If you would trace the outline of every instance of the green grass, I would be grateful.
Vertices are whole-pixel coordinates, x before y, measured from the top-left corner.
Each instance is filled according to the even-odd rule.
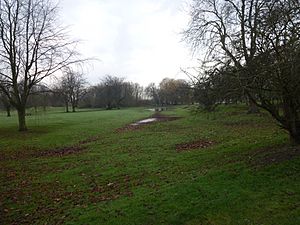
[[[1,154],[0,159],[1,175],[0,198],[0,224],[131,224],[149,225],[154,224],[219,225],[300,224],[300,184],[299,180],[300,162],[299,153],[287,158],[285,152],[291,151],[291,147],[284,147],[288,142],[288,135],[276,126],[273,120],[265,113],[258,115],[247,115],[243,106],[223,106],[213,115],[202,113],[193,115],[184,107],[173,108],[164,114],[182,116],[179,120],[148,125],[139,130],[116,133],[116,129],[136,120],[150,116],[151,112],[138,108],[108,111],[102,110],[80,111],[76,113],[62,113],[62,109],[52,109],[46,113],[34,114],[28,117],[29,133],[17,133],[16,115],[7,119],[4,112],[0,114],[0,144]],[[62,156],[39,156],[39,152],[52,151],[58,148],[75,145],[79,142],[96,136],[97,140],[83,145],[87,148],[79,153]],[[198,140],[209,140],[216,143],[211,147],[180,152],[176,152],[176,144],[185,143]]]

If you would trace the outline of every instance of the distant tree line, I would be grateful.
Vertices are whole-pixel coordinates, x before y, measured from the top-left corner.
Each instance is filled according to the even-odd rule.
[[[159,84],[157,87],[154,83],[150,83],[145,89],[145,95],[151,99],[152,99],[153,103],[158,106],[176,105],[183,104],[192,104],[193,102],[193,92],[190,85],[187,81],[180,79],[175,80],[177,79],[164,78]]]
[[[119,109],[120,107],[139,106],[143,104],[144,95],[143,91],[143,87],[136,83],[129,82],[122,78],[115,76],[110,75],[106,75],[101,81],[101,82],[95,85],[88,88],[86,94],[81,102],[81,106],[85,107],[98,108],[105,108],[109,110],[115,108]]]
[[[27,101],[26,107],[31,108],[35,111],[40,110],[46,110],[47,107],[65,107],[66,112],[70,111],[75,112],[77,107],[84,108],[104,108],[108,110],[115,109],[119,109],[122,107],[147,106],[164,106],[186,104],[191,104],[193,101],[193,92],[189,83],[184,80],[180,80],[165,78],[157,85],[153,83],[149,84],[146,88],[137,83],[126,81],[126,79],[118,76],[106,75],[97,85],[88,85],[82,73],[77,72],[68,67],[54,85],[50,86],[40,84],[33,87]],[[12,106],[4,95],[0,95],[1,108],[7,110],[8,116]]]

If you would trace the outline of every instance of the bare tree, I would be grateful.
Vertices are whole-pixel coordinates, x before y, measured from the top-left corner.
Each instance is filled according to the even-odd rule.
[[[300,108],[300,80],[299,76],[300,48],[300,5],[299,1],[291,0],[194,0],[191,9],[191,21],[188,28],[185,32],[185,37],[188,42],[192,44],[192,49],[197,49],[201,46],[207,50],[207,61],[214,62],[218,64],[230,61],[237,70],[236,77],[244,92],[250,100],[258,106],[265,109],[275,118],[279,125],[289,132],[292,142],[300,145],[300,116],[299,112]]]
[[[66,112],[68,112],[69,111],[68,106],[70,102],[72,108],[72,112],[75,112],[78,105],[79,100],[84,96],[86,92],[86,88],[85,87],[87,83],[83,76],[83,74],[79,72],[77,72],[70,68],[66,68],[63,76],[60,82],[60,92],[63,96],[65,103],[66,108]]]
[[[42,107],[44,112],[46,111],[46,107],[49,105],[49,99],[50,95],[52,92],[45,84],[39,83],[39,84],[34,86],[31,90],[31,93],[27,101],[27,107],[34,107],[35,113],[37,113],[38,109],[38,107]]]
[[[58,15],[58,10],[57,6],[53,4],[51,0],[0,0],[0,89],[7,97],[12,105],[17,109],[19,121],[19,130],[23,131],[27,130],[25,118],[25,110],[28,97],[33,87],[47,77],[52,75],[66,66],[80,61],[75,50],[76,41],[69,41],[65,28],[59,25],[57,17]]]
[[[136,83],[132,83],[134,84],[131,84],[133,88],[133,92],[135,104],[135,106],[138,106],[138,104],[140,100],[142,97],[143,91],[143,87],[139,85],[141,84]]]
[[[160,82],[159,87],[159,89],[162,103],[166,105],[172,105],[190,103],[190,97],[191,89],[188,83],[184,80],[180,79],[165,78]]]
[[[151,83],[145,88],[145,92],[148,97],[152,98],[155,104],[160,107],[161,105],[162,107],[161,96],[159,89],[155,84],[156,83]]]
[[[114,107],[119,108],[121,103],[126,97],[128,90],[128,85],[125,84],[127,83],[123,81],[126,79],[117,77],[116,76],[106,75],[103,80],[102,82],[104,87],[103,92],[105,97],[106,103],[106,109],[110,110],[111,109],[116,108]]]
[[[106,109],[118,108],[122,106],[127,106],[127,107],[140,105],[142,102],[143,86],[142,88],[139,84],[126,81],[122,78],[107,75],[102,79],[100,83],[94,86],[89,87],[85,96],[80,102],[81,105],[85,107],[106,107]]]

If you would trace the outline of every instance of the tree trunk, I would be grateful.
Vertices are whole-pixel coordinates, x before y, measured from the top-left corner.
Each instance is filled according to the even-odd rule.
[[[111,110],[112,108],[112,107],[111,103],[108,103],[106,107],[107,110]]]
[[[73,112],[77,111],[74,109],[76,108],[75,105],[72,105],[72,112]]]
[[[69,111],[68,102],[65,103],[66,110],[67,114]]]
[[[139,98],[138,99],[138,94],[136,94],[135,99],[135,106],[138,106],[138,102]]]
[[[290,141],[292,145],[300,145],[300,130],[296,131],[297,132],[293,131],[289,131],[290,137]]]
[[[250,98],[249,101],[249,106],[247,114],[248,113],[249,114],[253,114],[258,113],[261,111],[259,109],[253,100]]]
[[[26,121],[25,117],[26,115],[25,110],[26,112],[25,107],[22,107],[17,109],[18,113],[19,129],[19,131],[27,131]]]
[[[6,107],[7,117],[11,117],[10,109],[10,105],[7,105]]]
[[[294,115],[291,115],[289,118],[289,123],[287,127],[289,129],[287,129],[289,133],[290,137],[290,141],[292,145],[300,145],[300,121],[297,121],[297,119],[295,119]]]

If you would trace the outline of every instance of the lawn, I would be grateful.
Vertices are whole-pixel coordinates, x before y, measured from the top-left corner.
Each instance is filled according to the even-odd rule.
[[[184,107],[173,108],[163,114],[180,117],[176,120],[160,122],[141,126],[136,129],[119,129],[137,120],[151,116],[152,112],[139,108],[115,110],[81,110],[75,113],[63,113],[61,109],[56,108],[27,117],[29,130],[26,134],[17,132],[17,119],[15,114],[10,118],[6,118],[4,112],[0,112],[0,163],[1,171],[0,202],[0,224],[68,224],[155,225],[159,224],[174,225],[217,225],[300,224],[300,158],[299,147],[288,147],[288,137],[266,113],[248,115],[244,106],[223,106],[213,114],[200,113],[194,114]]]

